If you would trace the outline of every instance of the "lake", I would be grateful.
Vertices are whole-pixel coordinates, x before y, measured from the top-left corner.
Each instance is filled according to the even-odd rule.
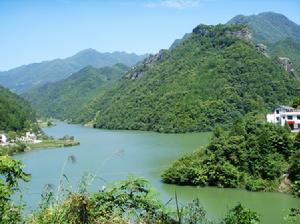
[[[214,187],[209,187],[201,188],[185,186],[178,186],[163,184],[160,178],[160,173],[172,163],[175,159],[200,147],[209,143],[211,133],[167,134],[161,134],[152,132],[132,131],[117,131],[94,129],[88,128],[78,125],[71,125],[59,121],[56,126],[44,129],[45,133],[50,136],[61,137],[67,134],[73,136],[82,143],[78,146],[67,148],[58,148],[35,150],[15,155],[14,158],[21,159],[26,166],[25,171],[33,175],[30,183],[22,183],[21,187],[24,193],[24,199],[28,206],[27,211],[32,210],[37,205],[41,198],[40,196],[45,185],[50,184],[57,186],[61,172],[65,173],[72,187],[76,189],[76,184],[81,178],[89,173],[94,174],[98,176],[89,189],[94,191],[100,189],[113,181],[123,180],[127,178],[128,174],[144,177],[149,180],[151,185],[159,193],[158,197],[165,202],[172,198],[176,189],[179,200],[183,203],[198,197],[204,207],[207,211],[210,218],[218,219],[223,217],[228,209],[240,202],[251,209],[255,210],[261,215],[262,223],[271,224],[284,223],[283,217],[287,214],[289,208],[294,207],[300,207],[300,199],[287,194],[259,192],[249,192],[244,190],[234,189],[222,189]],[[76,159],[76,163],[66,162],[69,155],[73,155]]]

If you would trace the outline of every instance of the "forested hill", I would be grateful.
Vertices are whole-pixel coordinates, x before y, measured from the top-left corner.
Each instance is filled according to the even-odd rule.
[[[222,25],[212,26],[200,25],[194,29],[192,34],[175,48],[162,51],[158,54],[145,59],[142,63],[130,70],[116,86],[99,97],[93,99],[89,105],[82,111],[80,119],[86,122],[93,120],[97,128],[151,130],[163,132],[175,132],[206,131],[211,130],[217,123],[227,127],[235,120],[247,113],[255,111],[264,112],[279,104],[288,104],[293,98],[299,94],[299,84],[291,75],[287,73],[277,64],[256,49],[249,39],[251,35],[250,30],[242,25]],[[97,108],[92,117],[87,111]]]
[[[70,119],[70,120],[78,115],[78,111],[91,99],[96,96],[101,94],[104,89],[110,85],[116,80],[120,79],[123,74],[129,69],[126,65],[120,64],[116,64],[116,65],[104,67],[98,69],[91,66],[86,67],[75,73],[66,79],[53,83],[49,83],[37,88],[35,88],[23,95],[27,99],[28,99],[37,110],[40,115],[62,119]]]
[[[231,19],[227,24],[241,24],[248,25],[252,29],[253,35],[253,41],[256,43],[261,43],[267,46],[267,51],[269,55],[275,58],[280,57],[288,57],[292,63],[297,75],[300,76],[300,26],[281,14],[272,12],[265,12],[257,15],[253,15],[249,16],[239,15]]]
[[[289,37],[293,38],[295,40],[300,41],[300,26],[281,14],[272,12],[265,12],[257,15],[253,15],[249,16],[240,15],[236,16],[229,21],[228,24],[242,24],[247,25],[252,28],[253,34],[253,38],[255,42],[267,44],[271,43],[275,43],[278,41],[285,39]]]
[[[101,53],[93,49],[86,49],[70,57],[63,59],[57,59],[49,61],[45,61],[40,63],[36,63],[25,65],[6,71],[0,73],[0,84],[6,87],[15,92],[19,93],[23,93],[34,87],[40,86],[48,82],[53,82],[58,81],[64,79],[68,77],[72,74],[89,65],[97,68],[105,66],[111,66],[117,63],[121,63],[130,66],[135,64],[144,59],[147,55],[138,55],[131,53],[131,54],[124,52]]]
[[[29,103],[22,98],[9,91],[9,90],[1,86],[0,87],[0,130],[5,132],[10,131],[22,131],[30,129],[34,126],[36,122],[35,117],[35,113],[32,109]]]

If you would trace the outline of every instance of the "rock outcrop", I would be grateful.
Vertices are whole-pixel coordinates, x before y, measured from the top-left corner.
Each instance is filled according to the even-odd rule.
[[[260,52],[265,55],[267,55],[267,46],[263,44],[259,43],[260,44],[256,44],[256,49]]]
[[[165,55],[165,54],[167,50],[162,49],[157,54],[149,56],[140,63],[137,65],[133,67],[125,74],[125,78],[134,80],[138,78],[143,76],[146,70],[147,70],[155,63],[164,59]]]
[[[229,36],[233,36],[242,39],[246,41],[251,41],[252,37],[252,33],[248,26],[240,25],[219,25],[215,26],[207,25],[200,25],[193,29],[193,33],[202,36],[210,37]]]
[[[278,57],[277,60],[278,63],[283,67],[285,71],[292,73],[296,72],[295,71],[292,63],[289,58],[285,57]]]

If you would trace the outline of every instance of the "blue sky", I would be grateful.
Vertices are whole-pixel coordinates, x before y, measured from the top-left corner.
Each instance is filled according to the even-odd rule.
[[[208,24],[224,23],[237,14],[251,15],[266,11],[282,13],[295,22],[300,25],[300,0],[294,0],[207,0],[113,0],[107,1],[95,0],[0,0],[0,71],[6,70],[24,64],[57,58],[62,58],[70,56],[81,50],[88,48],[93,48],[101,52],[123,51],[141,54],[146,53],[154,53],[163,48],[168,48],[175,38],[179,38],[185,33],[189,32],[197,25],[201,23]]]

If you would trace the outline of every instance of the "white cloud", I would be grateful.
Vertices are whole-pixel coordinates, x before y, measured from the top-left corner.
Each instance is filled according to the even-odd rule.
[[[159,1],[155,1],[146,3],[145,6],[145,7],[152,8],[168,8],[181,9],[198,7],[200,4],[200,0],[161,0]]]

